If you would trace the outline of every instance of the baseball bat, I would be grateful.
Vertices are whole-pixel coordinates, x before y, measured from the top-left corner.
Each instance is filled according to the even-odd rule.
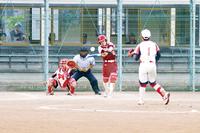
[[[88,57],[100,57],[102,55],[100,54],[92,54],[88,55]]]

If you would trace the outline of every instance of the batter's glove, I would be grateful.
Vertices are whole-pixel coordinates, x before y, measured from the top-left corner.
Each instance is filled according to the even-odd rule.
[[[134,49],[130,49],[128,52],[128,57],[132,57],[133,55]]]

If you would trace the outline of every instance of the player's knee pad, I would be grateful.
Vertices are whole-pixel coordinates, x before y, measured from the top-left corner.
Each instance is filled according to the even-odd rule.
[[[156,80],[155,82],[150,82],[150,85],[153,89],[155,87],[157,83],[156,84]]]
[[[151,87],[155,89],[156,90],[160,89],[162,87],[157,83],[151,83],[151,85],[150,83]]]
[[[148,83],[148,82],[143,83],[139,81],[141,87],[142,87],[146,88]]]
[[[109,81],[110,79],[110,83],[115,83],[117,79],[117,73],[112,73],[111,72],[110,77]]]
[[[103,77],[103,82],[106,83],[110,80],[109,79],[108,77]]]

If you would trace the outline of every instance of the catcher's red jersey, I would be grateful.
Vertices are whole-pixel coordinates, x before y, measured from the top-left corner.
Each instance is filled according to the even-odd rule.
[[[57,68],[59,69],[54,73],[55,77],[56,78],[59,85],[62,89],[66,89],[67,85],[69,84],[71,79],[70,75],[70,71],[72,70],[68,69],[67,71],[63,71],[61,68]]]
[[[75,61],[74,63],[73,61],[66,59],[61,59],[59,63],[59,67],[56,71],[52,76],[52,78],[49,78],[47,83],[48,87],[48,94],[53,95],[54,93],[54,89],[59,85],[62,90],[67,90],[67,89],[69,90],[69,94],[72,95],[73,95],[75,90],[76,84],[76,82],[74,78],[71,78],[71,70],[75,67],[76,67]]]
[[[100,54],[105,52],[109,52],[109,54],[107,56],[103,57],[102,57],[104,61],[107,60],[115,60],[116,59],[116,55],[114,50],[115,46],[113,43],[109,42],[107,44],[103,46],[101,44],[98,48],[98,50]]]

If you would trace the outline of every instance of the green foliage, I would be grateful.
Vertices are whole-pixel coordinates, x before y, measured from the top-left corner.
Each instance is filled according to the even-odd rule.
[[[20,16],[11,16],[5,17],[7,25],[9,29],[10,30],[14,29],[16,23],[22,23],[23,22],[25,17],[22,15],[18,15]]]

